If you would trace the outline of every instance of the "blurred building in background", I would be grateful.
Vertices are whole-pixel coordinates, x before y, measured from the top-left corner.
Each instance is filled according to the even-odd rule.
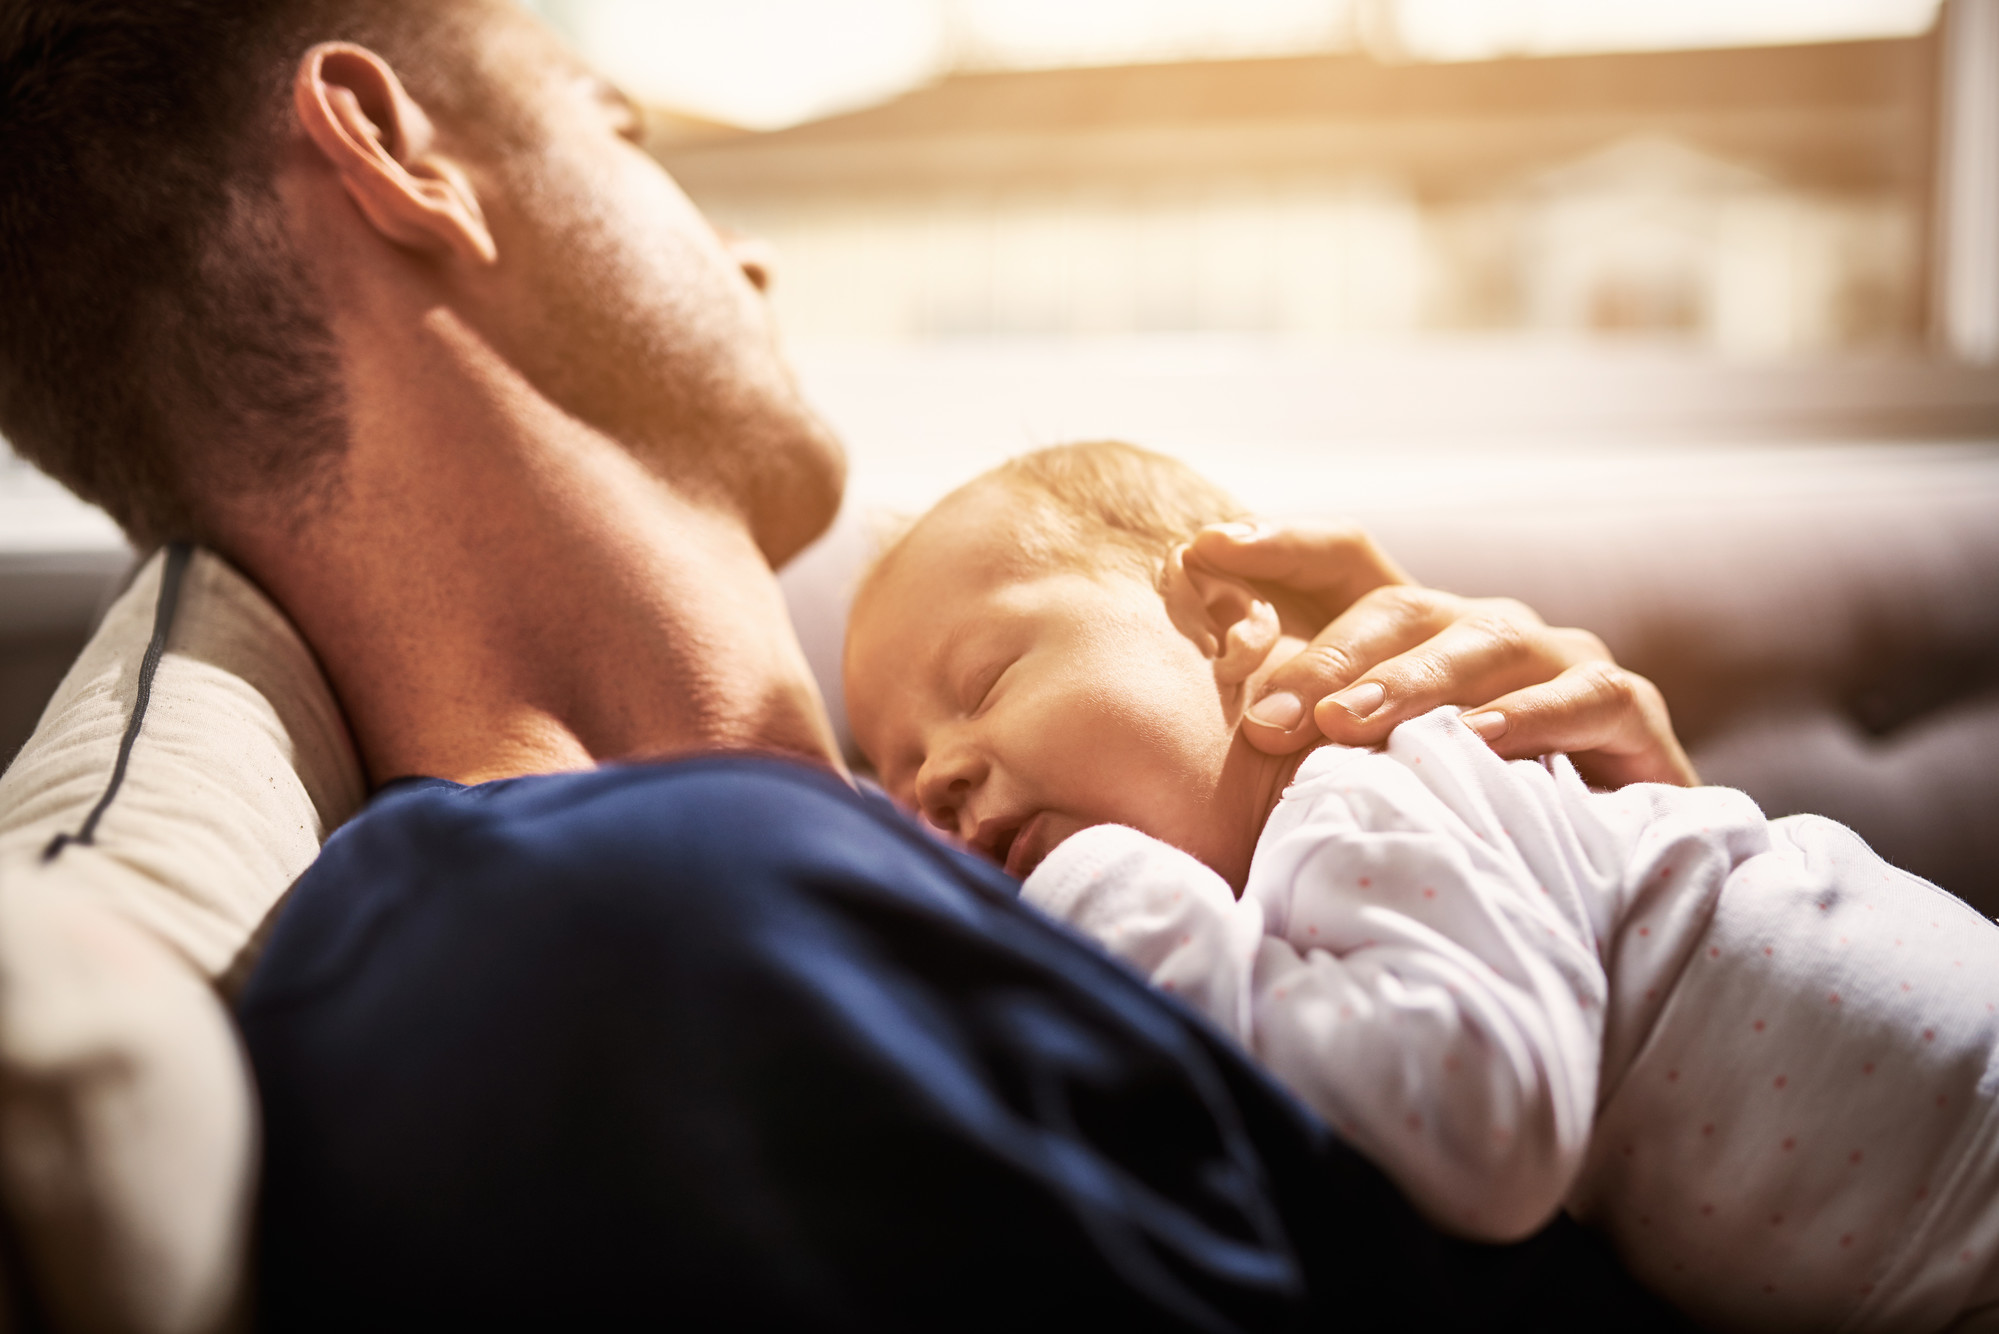
[[[657,149],[717,220],[770,237],[785,259],[777,301],[790,335],[806,344],[1202,332],[1341,339],[1504,333],[1668,342],[1750,359],[1940,342],[1982,360],[1999,347],[1999,32],[1990,0],[1680,0],[1671,6],[1618,0],[738,0],[538,0],[538,6],[597,62],[657,108]]]
[[[1219,331],[1343,338],[1478,332],[1664,338],[1754,357],[1918,342],[1927,329],[1927,233],[1934,180],[1937,39],[1925,37],[1739,49],[1391,63],[1360,53],[954,74],[883,105],[772,133],[732,136],[662,124],[659,151],[692,195],[720,222],[770,238],[782,256],[776,302],[788,333],[806,342]]]

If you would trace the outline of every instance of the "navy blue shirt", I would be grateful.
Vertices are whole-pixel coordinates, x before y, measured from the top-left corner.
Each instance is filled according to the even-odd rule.
[[[887,805],[815,769],[739,756],[462,787],[424,779],[395,785],[335,837],[295,889],[240,1006],[263,1101],[267,1148],[258,1255],[264,1327],[1023,1329],[1033,1326],[1229,1330],[1472,1322],[1484,1328],[1674,1327],[1592,1240],[1565,1223],[1523,1247],[1485,1248],[1441,1238],[1388,1183],[1197,1016],[1019,900],[1009,877],[940,845]]]

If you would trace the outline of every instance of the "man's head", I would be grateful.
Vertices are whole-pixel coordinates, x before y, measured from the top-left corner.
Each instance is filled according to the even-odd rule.
[[[1203,526],[1240,517],[1242,511],[1224,494],[1175,461],[1122,444],[1087,444],[1040,451],[988,473],[941,502],[883,557],[856,596],[846,651],[846,694],[856,736],[892,796],[1022,875],[1067,836],[1096,823],[1128,824],[1184,848],[1238,883],[1264,812],[1250,797],[1257,761],[1234,733],[1248,689],[1296,645],[1263,593],[1190,560],[1186,542]]]
[[[769,556],[781,560],[825,524],[838,497],[839,449],[797,399],[751,279],[665,174],[639,151],[636,112],[508,0],[0,0],[0,427],[31,460],[109,510],[141,543],[186,535],[223,544],[245,520],[284,527],[341,502],[345,459],[371,405],[354,384],[366,352],[441,314],[564,418],[613,440],[656,472],[742,514]]]

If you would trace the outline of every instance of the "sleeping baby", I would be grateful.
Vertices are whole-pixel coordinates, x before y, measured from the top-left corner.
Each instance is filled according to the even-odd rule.
[[[1999,1317],[1999,929],[1948,894],[1883,862],[1846,828],[1809,815],[1769,821],[1741,792],[1648,785],[1592,793],[1565,757],[1503,762],[1449,709],[1402,724],[1380,752],[1334,746],[1273,758],[1237,735],[1241,709],[1314,629],[1273,593],[1202,567],[1186,546],[1196,529],[1240,514],[1229,499],[1178,463],[1123,445],[1049,449],[1012,462],[949,496],[888,551],[857,594],[847,646],[847,698],[856,736],[892,795],[1024,879],[1027,899],[1096,939],[1231,1034],[1451,1232],[1494,1241],[1531,1235],[1562,1208],[1607,1233],[1634,1274],[1699,1319],[1727,1328],[1916,1330]]]

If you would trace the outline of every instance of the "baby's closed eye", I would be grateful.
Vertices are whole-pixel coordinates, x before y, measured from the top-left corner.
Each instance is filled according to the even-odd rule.
[[[975,715],[982,711],[991,698],[998,684],[1010,666],[1019,659],[1011,656],[998,656],[980,666],[971,673],[962,692],[962,709],[968,715]]]

